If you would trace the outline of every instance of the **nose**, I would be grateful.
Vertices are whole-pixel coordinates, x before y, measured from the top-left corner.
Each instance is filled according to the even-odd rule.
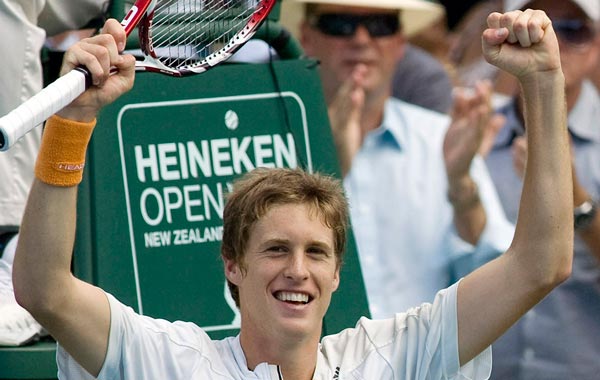
[[[288,261],[284,271],[284,275],[286,278],[298,281],[307,279],[309,276],[308,264],[307,259],[303,252],[297,251],[289,255]]]
[[[371,41],[371,36],[368,30],[364,25],[360,24],[357,27],[355,32],[353,36],[353,41],[358,42],[365,43]]]

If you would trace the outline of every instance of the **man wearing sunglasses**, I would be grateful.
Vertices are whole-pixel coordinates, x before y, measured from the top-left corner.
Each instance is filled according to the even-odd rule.
[[[372,316],[376,318],[392,317],[395,311],[432,300],[438,288],[447,286],[456,279],[456,269],[470,271],[473,258],[494,256],[507,248],[513,234],[513,227],[505,218],[489,175],[482,159],[476,156],[489,112],[490,85],[480,84],[470,96],[458,92],[453,112],[453,118],[391,98],[391,85],[396,63],[401,59],[405,45],[403,31],[414,31],[427,26],[441,13],[436,5],[426,1],[382,0],[311,0],[306,6],[305,19],[301,27],[301,40],[307,54],[319,60],[324,92],[328,105],[332,130],[344,176],[344,185],[349,196],[353,228],[357,243]]]
[[[597,202],[600,197],[600,96],[596,88],[587,79],[597,63],[600,52],[598,29],[600,17],[600,0],[505,0],[505,9],[509,11],[528,8],[545,10],[552,20],[554,29],[558,37],[565,82],[569,132],[571,137],[574,189],[575,244],[572,276],[530,312],[493,346],[494,362],[493,379],[542,379],[546,380],[561,379],[579,380],[600,378],[600,218]],[[516,99],[499,111],[505,115],[507,122],[498,135],[487,160],[488,167],[495,183],[506,213],[510,220],[516,220],[519,209],[518,203],[522,185],[523,166],[527,157],[527,149],[521,102]]]

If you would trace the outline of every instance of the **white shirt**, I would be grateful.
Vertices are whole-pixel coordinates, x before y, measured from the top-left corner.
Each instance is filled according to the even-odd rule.
[[[324,338],[319,346],[314,380],[370,379],[376,380],[395,379],[488,379],[491,368],[491,349],[487,349],[465,366],[459,368],[457,333],[456,300],[457,284],[439,292],[433,304],[426,304],[397,315],[391,319],[377,321],[361,318],[355,327]],[[182,322],[172,323],[139,315],[109,295],[111,314],[111,324],[107,356],[98,378],[102,380],[185,379],[209,380],[214,379],[259,380],[282,379],[280,368],[276,365],[261,363],[252,371],[248,369],[238,336],[216,341],[211,340],[206,333],[194,324]],[[93,379],[60,346],[57,355],[60,379]]]
[[[40,54],[46,37],[46,31],[51,35],[63,31],[80,27],[99,14],[107,0],[0,0],[0,36],[0,51],[3,55],[0,73],[0,116],[3,116],[41,90],[43,82]],[[7,151],[0,153],[0,230],[6,226],[16,226],[20,224],[26,201],[34,174],[33,168],[41,140],[41,128],[37,128],[25,136]]]

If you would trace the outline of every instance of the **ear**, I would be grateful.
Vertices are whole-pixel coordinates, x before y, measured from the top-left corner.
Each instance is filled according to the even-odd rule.
[[[239,266],[234,260],[228,259],[222,256],[222,259],[224,263],[224,273],[226,277],[229,281],[237,286],[240,285],[243,277],[241,268]]]
[[[405,37],[402,33],[398,33],[396,37],[397,41],[396,42],[396,49],[397,53],[396,57],[398,61],[402,59],[404,57],[406,44],[407,44],[407,41]]]
[[[340,269],[338,266],[335,271],[333,280],[332,285],[332,292],[334,292],[339,288],[340,280]]]

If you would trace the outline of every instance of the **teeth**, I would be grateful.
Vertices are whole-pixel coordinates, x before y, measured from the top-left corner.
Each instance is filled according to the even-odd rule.
[[[276,295],[277,299],[281,301],[299,302],[306,303],[309,301],[309,296],[306,294],[301,293],[283,292],[278,292]]]

